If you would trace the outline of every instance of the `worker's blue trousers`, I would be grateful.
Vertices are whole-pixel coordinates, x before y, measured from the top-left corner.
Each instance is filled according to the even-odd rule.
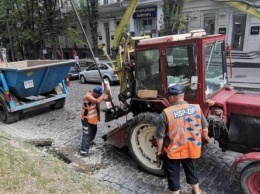
[[[79,151],[83,152],[88,153],[90,145],[90,144],[94,139],[96,135],[97,131],[97,125],[95,124],[91,124],[87,122],[87,119],[84,119],[83,121],[82,119],[83,133],[82,139],[81,150]]]

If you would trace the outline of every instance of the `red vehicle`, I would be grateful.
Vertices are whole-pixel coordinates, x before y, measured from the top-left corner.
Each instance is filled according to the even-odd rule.
[[[199,30],[187,34],[175,35],[140,40],[135,47],[135,56],[134,83],[132,87],[127,89],[130,93],[122,93],[120,99],[125,102],[129,102],[128,108],[125,110],[120,109],[112,114],[107,112],[107,121],[131,112],[134,117],[121,126],[111,131],[103,137],[112,144],[120,148],[124,146],[128,147],[132,155],[144,170],[157,175],[162,175],[163,171],[158,165],[155,154],[156,150],[155,132],[158,119],[162,110],[170,105],[166,95],[167,86],[172,83],[181,83],[185,88],[185,100],[190,103],[199,104],[207,118],[209,123],[209,135],[217,140],[222,151],[230,150],[246,154],[237,159],[232,166],[232,173],[240,162],[247,161],[252,161],[243,171],[241,175],[241,183],[242,187],[246,193],[260,193],[260,143],[259,139],[260,135],[260,96],[245,94],[241,94],[234,90],[228,85],[226,59],[225,42],[225,35],[205,35],[203,31]]]
[[[119,148],[126,146],[128,147],[132,155],[144,170],[157,175],[162,175],[163,172],[156,158],[156,147],[155,132],[159,115],[166,107],[170,106],[169,102],[166,96],[166,91],[169,84],[174,83],[182,84],[186,89],[185,94],[186,100],[190,103],[199,104],[201,108],[208,120],[210,136],[215,138],[218,142],[223,151],[230,150],[242,153],[245,153],[233,163],[231,173],[233,173],[239,163],[246,161],[252,162],[246,166],[241,174],[241,184],[245,193],[260,193],[260,141],[258,140],[260,135],[260,96],[245,94],[241,94],[234,90],[228,85],[227,74],[225,42],[225,35],[211,35],[207,36],[203,30],[195,31],[185,34],[165,36],[156,38],[138,37],[131,37],[129,33],[125,32],[125,28],[137,6],[139,0],[131,0],[114,34],[113,48],[117,54],[117,61],[120,84],[120,91],[119,98],[124,104],[123,109],[114,106],[111,100],[112,109],[108,109],[106,113],[106,121],[110,121],[126,114],[133,113],[133,118],[127,121],[120,127],[116,128],[108,133],[103,138]],[[254,5],[249,2],[225,2],[243,11],[251,10]],[[88,39],[80,21],[78,14],[76,14],[86,39]],[[96,64],[98,66],[96,59],[92,50],[90,49]],[[76,13],[77,13],[73,1],[70,1]],[[134,72],[132,72],[132,66],[134,63]],[[98,69],[101,79],[102,77],[99,68]],[[258,13],[252,12],[255,16]],[[88,40],[89,49],[91,47]]]

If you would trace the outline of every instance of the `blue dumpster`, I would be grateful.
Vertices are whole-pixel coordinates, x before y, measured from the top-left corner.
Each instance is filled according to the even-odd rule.
[[[0,63],[0,118],[3,122],[8,123],[16,122],[19,118],[18,114],[27,109],[41,105],[48,104],[55,108],[59,108],[63,107],[65,103],[65,99],[68,93],[68,89],[65,83],[66,82],[66,78],[70,69],[71,65],[75,63],[75,60],[30,60],[26,61],[22,61],[9,63]]]

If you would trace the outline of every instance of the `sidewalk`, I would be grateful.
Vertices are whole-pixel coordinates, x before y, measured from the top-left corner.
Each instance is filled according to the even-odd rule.
[[[232,59],[232,61],[233,67],[242,68],[260,68],[260,57],[256,57],[258,58],[250,59]]]
[[[260,57],[253,59],[233,59],[232,62],[232,69],[230,69],[230,65],[227,69],[228,71],[228,80],[231,85],[232,86],[236,89],[247,90],[260,91]],[[232,77],[231,74],[231,70],[232,72]]]

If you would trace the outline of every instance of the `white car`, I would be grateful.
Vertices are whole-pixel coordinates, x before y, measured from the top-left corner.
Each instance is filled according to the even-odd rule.
[[[109,82],[110,85],[112,85],[120,82],[118,76],[115,71],[114,71],[110,62],[104,62],[100,61],[98,65],[103,79]],[[95,63],[92,64],[84,70],[79,73],[79,78],[81,83],[92,82],[101,82],[101,80],[97,67]],[[117,65],[116,62],[114,62],[112,63],[116,66]]]

